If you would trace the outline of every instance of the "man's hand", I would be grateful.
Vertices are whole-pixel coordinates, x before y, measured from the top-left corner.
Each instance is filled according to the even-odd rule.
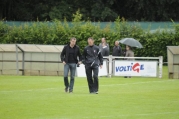
[[[100,65],[100,69],[102,69],[103,65]]]
[[[81,62],[80,60],[78,63],[79,65],[83,63]]]
[[[64,66],[66,63],[64,60],[63,62]]]

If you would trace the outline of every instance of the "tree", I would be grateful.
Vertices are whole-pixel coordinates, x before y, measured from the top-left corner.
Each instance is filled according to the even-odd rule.
[[[174,19],[172,20],[177,21],[179,20],[179,15],[178,17],[179,11],[179,1],[177,0],[126,0],[128,1],[122,0],[1,0],[0,5],[0,19],[12,20],[21,21],[36,21],[37,19],[41,21],[47,20],[50,21],[56,19],[63,20],[65,17],[67,21],[71,21],[72,19],[72,14],[73,14],[79,9],[80,11],[83,15],[82,19],[84,20],[99,21],[113,21],[119,16],[123,17],[128,20],[133,21],[170,21],[170,19]]]

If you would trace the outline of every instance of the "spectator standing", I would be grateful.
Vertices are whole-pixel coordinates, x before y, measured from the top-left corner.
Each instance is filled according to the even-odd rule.
[[[127,58],[128,57],[134,57],[134,52],[133,52],[131,47],[127,45],[126,46],[126,55],[125,56],[128,61],[129,60],[134,60],[134,58]],[[131,78],[131,76],[126,76],[123,78]]]
[[[134,57],[134,52],[133,52],[131,47],[127,45],[126,46],[126,53],[125,57]],[[135,60],[132,58],[125,58],[128,60]]]
[[[109,56],[110,51],[109,44],[106,42],[106,38],[102,38],[101,41],[100,45],[99,43],[99,48],[103,56]]]
[[[119,44],[119,41],[115,41],[115,46],[113,48],[112,56],[121,56],[122,54],[122,49]]]

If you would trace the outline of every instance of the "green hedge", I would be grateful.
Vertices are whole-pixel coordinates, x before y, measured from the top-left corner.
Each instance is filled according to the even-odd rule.
[[[70,27],[64,19],[63,25],[61,21],[53,21],[53,25],[46,22],[37,22],[32,24],[34,25],[24,25],[19,27],[13,26],[14,27],[5,25],[3,21],[0,21],[0,43],[7,44],[17,43],[22,44],[46,44],[63,45],[68,43],[70,38],[75,36],[78,40],[77,44],[80,46],[81,50],[87,45],[87,39],[88,37],[92,37],[96,40],[96,44],[100,43],[102,37],[105,37],[110,45],[111,49],[112,49],[115,40],[121,39],[127,37],[132,37],[140,41],[141,43],[144,47],[143,49],[136,49],[134,50],[135,54],[135,56],[144,57],[150,56],[148,57],[162,56],[164,57],[164,61],[167,61],[167,50],[166,46],[173,46],[179,45],[179,25],[174,24],[173,26],[175,30],[175,32],[168,32],[167,30],[163,30],[162,33],[159,29],[158,31],[154,33],[150,33],[150,28],[148,31],[144,31],[139,25],[134,26],[130,26],[124,19],[117,18],[115,22],[115,27],[113,28],[112,29],[110,24],[107,24],[105,28],[101,29],[99,24],[94,25],[89,21],[83,22],[79,13],[78,13],[74,15],[73,23]],[[125,48],[124,44],[122,47]]]

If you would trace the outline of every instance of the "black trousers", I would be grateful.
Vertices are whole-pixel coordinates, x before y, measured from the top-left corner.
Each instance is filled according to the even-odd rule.
[[[90,93],[94,92],[98,92],[99,85],[98,78],[99,66],[98,65],[90,66],[90,63],[89,65],[85,65],[87,79],[88,83],[89,91]]]

